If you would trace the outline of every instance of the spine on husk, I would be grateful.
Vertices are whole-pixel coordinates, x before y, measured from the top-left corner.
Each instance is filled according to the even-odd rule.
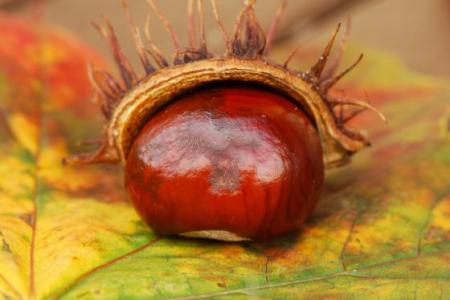
[[[283,0],[267,32],[263,30],[255,14],[254,7],[256,0],[247,1],[237,19],[233,35],[228,34],[220,18],[215,0],[210,0],[214,16],[224,40],[225,52],[216,58],[208,49],[205,32],[203,0],[188,0],[189,38],[189,47],[182,47],[170,22],[163,15],[152,0],[148,0],[149,7],[161,21],[168,32],[174,45],[175,53],[171,63],[161,52],[153,41],[150,32],[150,17],[145,26],[146,42],[129,12],[127,0],[122,2],[144,73],[141,77],[134,70],[122,50],[113,28],[108,20],[104,19],[104,25],[93,24],[109,45],[120,74],[120,78],[116,78],[107,71],[89,67],[89,75],[96,92],[95,97],[106,120],[104,135],[96,152],[73,156],[64,160],[67,164],[111,163],[124,162],[130,145],[139,130],[157,109],[184,91],[210,81],[231,80],[250,81],[273,87],[289,94],[308,114],[316,125],[322,142],[325,163],[329,167],[339,166],[348,163],[352,154],[369,145],[367,138],[356,130],[347,126],[348,122],[365,110],[373,110],[384,120],[384,116],[371,105],[361,100],[333,97],[329,92],[338,82],[361,62],[363,55],[359,56],[354,63],[338,74],[338,70],[345,47],[350,27],[349,20],[337,53],[333,60],[329,60],[331,52],[342,24],[337,26],[317,62],[307,71],[289,69],[289,63],[298,52],[298,48],[294,49],[283,64],[277,64],[270,61],[269,56],[275,34],[288,1]]]

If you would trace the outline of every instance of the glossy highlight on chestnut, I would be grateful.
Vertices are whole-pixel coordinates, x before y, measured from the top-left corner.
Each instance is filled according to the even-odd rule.
[[[145,74],[141,76],[134,70],[123,52],[112,27],[106,18],[105,26],[95,25],[110,47],[122,77],[118,80],[106,71],[89,67],[89,74],[96,91],[96,98],[107,121],[102,141],[97,151],[68,158],[64,161],[69,164],[121,163],[125,165],[126,185],[134,205],[144,220],[159,234],[178,234],[227,240],[268,239],[299,228],[313,209],[319,198],[324,176],[324,168],[345,165],[354,153],[369,145],[365,136],[347,125],[348,121],[367,109],[374,111],[384,120],[383,115],[369,104],[359,100],[335,98],[328,91],[361,62],[362,55],[350,66],[341,72],[337,72],[348,35],[347,29],[336,56],[330,63],[331,52],[341,26],[337,27],[317,62],[307,71],[289,69],[289,62],[298,52],[296,48],[282,65],[272,61],[269,56],[274,37],[288,1],[283,0],[267,32],[261,27],[254,11],[255,0],[246,1],[237,19],[234,31],[231,35],[223,27],[215,0],[210,1],[212,12],[224,39],[225,51],[221,56],[209,52],[205,33],[203,0],[188,0],[189,46],[183,47],[171,25],[152,0],[147,1],[154,14],[164,25],[173,41],[175,52],[172,64],[161,52],[151,38],[148,21],[145,29],[146,42],[142,37],[129,12],[127,0],[122,2]]]

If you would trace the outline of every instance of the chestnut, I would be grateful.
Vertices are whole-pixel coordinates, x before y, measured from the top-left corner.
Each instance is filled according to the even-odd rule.
[[[287,99],[273,92],[244,86],[235,87],[228,85],[222,87],[211,87],[182,96],[147,122],[135,140],[127,156],[125,174],[126,186],[135,207],[145,221],[157,232],[163,234],[198,234],[201,230],[205,236],[214,237],[230,232],[238,236],[253,239],[268,239],[298,228],[312,211],[319,198],[324,176],[324,168],[320,140],[312,121],[297,107]]]

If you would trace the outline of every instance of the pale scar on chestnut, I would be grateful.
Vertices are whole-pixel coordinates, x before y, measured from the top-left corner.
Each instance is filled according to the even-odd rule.
[[[365,110],[375,111],[384,121],[384,116],[372,106],[364,101],[333,97],[329,92],[340,80],[360,63],[362,55],[350,66],[338,73],[349,29],[349,24],[337,53],[331,60],[331,52],[341,26],[337,26],[319,59],[308,71],[302,71],[289,68],[290,61],[299,52],[295,49],[282,64],[270,60],[269,55],[276,31],[288,2],[283,0],[267,32],[262,29],[254,12],[255,0],[246,2],[237,19],[234,31],[231,35],[225,30],[214,0],[210,0],[213,14],[224,40],[225,52],[221,55],[210,53],[206,39],[203,0],[188,0],[188,22],[189,46],[183,47],[169,22],[158,9],[153,0],[148,0],[149,7],[162,22],[170,35],[176,50],[171,64],[152,40],[148,21],[145,28],[146,42],[142,37],[129,12],[127,0],[122,2],[145,74],[141,76],[137,74],[122,51],[114,31],[107,18],[104,26],[95,25],[110,47],[120,73],[119,80],[105,70],[89,67],[89,76],[95,89],[96,99],[106,120],[104,131],[98,150],[92,153],[77,155],[65,159],[65,163],[73,165],[101,163],[122,163],[125,167],[125,183],[131,199],[137,211],[156,233],[164,235],[177,234],[230,241],[269,239],[300,228],[319,200],[325,169],[348,164],[352,155],[370,144],[367,138],[357,130],[348,126],[348,122]]]

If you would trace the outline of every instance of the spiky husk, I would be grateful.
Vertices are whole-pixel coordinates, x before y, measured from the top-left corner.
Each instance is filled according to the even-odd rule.
[[[341,25],[337,26],[318,61],[307,71],[292,70],[288,67],[290,59],[298,53],[297,48],[282,65],[270,61],[269,54],[275,33],[287,4],[287,0],[283,0],[266,35],[259,23],[254,10],[255,0],[247,1],[238,17],[233,34],[229,36],[220,19],[215,0],[211,0],[214,16],[223,36],[226,47],[224,55],[215,56],[209,52],[205,36],[203,0],[188,0],[189,38],[189,47],[182,47],[170,23],[162,14],[152,0],[147,0],[152,10],[162,22],[171,37],[176,51],[171,65],[152,40],[148,29],[149,21],[146,27],[147,47],[129,12],[127,1],[122,0],[123,5],[145,75],[139,78],[124,54],[112,27],[106,18],[104,26],[95,25],[110,47],[119,70],[121,79],[116,79],[106,71],[89,68],[89,74],[96,91],[96,98],[107,121],[103,139],[98,150],[94,153],[78,155],[66,159],[66,163],[75,164],[107,163],[125,162],[128,151],[134,139],[148,119],[161,107],[183,93],[206,83],[229,80],[256,83],[273,88],[293,98],[317,126],[322,143],[325,163],[329,167],[339,166],[348,163],[352,154],[370,144],[364,135],[346,126],[347,122],[366,109],[377,112],[383,120],[384,116],[369,104],[358,100],[333,98],[328,91],[361,62],[362,55],[349,67],[337,75],[337,70],[344,50],[350,26],[349,25],[335,59],[329,63],[330,55]],[[348,113],[342,113],[343,108],[357,107]],[[197,18],[194,14],[197,5]],[[200,21],[197,28],[196,19]]]

